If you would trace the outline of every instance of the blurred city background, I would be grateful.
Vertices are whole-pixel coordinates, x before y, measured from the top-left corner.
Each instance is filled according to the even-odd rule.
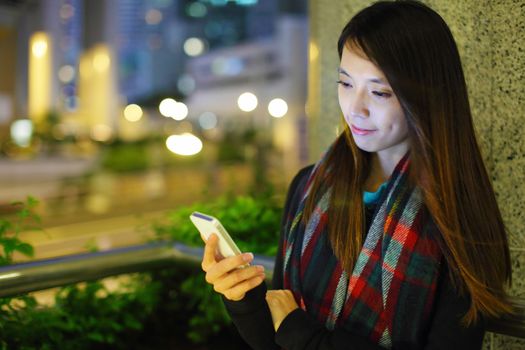
[[[10,204],[30,196],[40,201],[36,209],[45,232],[24,232],[24,239],[35,246],[35,258],[43,258],[92,249],[105,249],[142,242],[149,238],[149,231],[139,229],[166,211],[198,201],[211,200],[225,194],[250,194],[268,191],[282,200],[292,174],[308,161],[307,120],[305,115],[308,51],[307,0],[1,0],[0,9],[0,216],[9,217],[17,209]]]

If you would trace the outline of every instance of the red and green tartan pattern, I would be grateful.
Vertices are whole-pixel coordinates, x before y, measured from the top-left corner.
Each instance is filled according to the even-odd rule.
[[[409,159],[407,154],[397,165],[377,206],[361,251],[351,275],[344,271],[334,254],[327,236],[328,217],[327,212],[330,201],[331,191],[328,187],[317,195],[317,206],[305,226],[301,221],[306,198],[310,195],[311,184],[320,163],[313,169],[296,213],[290,216],[285,228],[287,233],[283,244],[284,264],[283,275],[285,288],[291,289],[300,306],[329,329],[341,328],[366,337],[386,348],[407,348],[407,344],[417,347],[422,345],[429,322],[430,311],[433,305],[442,255],[437,242],[438,231],[423,203],[420,189],[409,186],[408,175]]]

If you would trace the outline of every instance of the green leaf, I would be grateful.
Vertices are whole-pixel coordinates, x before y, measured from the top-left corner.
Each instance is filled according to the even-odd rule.
[[[16,246],[16,251],[20,252],[20,253],[29,257],[33,257],[34,255],[34,250],[33,246],[27,243],[18,243]]]

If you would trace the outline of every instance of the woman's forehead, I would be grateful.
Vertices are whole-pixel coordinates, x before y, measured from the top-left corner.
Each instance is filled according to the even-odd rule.
[[[368,58],[362,49],[357,46],[353,45],[346,45],[344,46],[339,69],[340,73],[348,75],[355,74],[365,73],[366,74],[375,76],[378,83],[386,83],[386,80],[384,74],[380,68],[372,61]]]

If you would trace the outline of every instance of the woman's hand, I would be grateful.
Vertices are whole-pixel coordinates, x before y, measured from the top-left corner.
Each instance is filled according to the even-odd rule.
[[[298,308],[298,306],[291,291],[289,290],[269,290],[266,294],[266,298],[268,305],[270,309],[275,331],[277,331],[283,320],[293,311]]]
[[[224,258],[216,256],[216,252],[218,247],[218,237],[213,233],[208,239],[205,245],[204,253],[202,263],[202,268],[206,273],[206,281],[213,286],[215,291],[224,295],[227,299],[235,301],[243,299],[246,293],[263,282],[265,278],[264,270],[264,266],[245,266],[253,260],[253,254],[249,253],[245,253],[232,257]]]

